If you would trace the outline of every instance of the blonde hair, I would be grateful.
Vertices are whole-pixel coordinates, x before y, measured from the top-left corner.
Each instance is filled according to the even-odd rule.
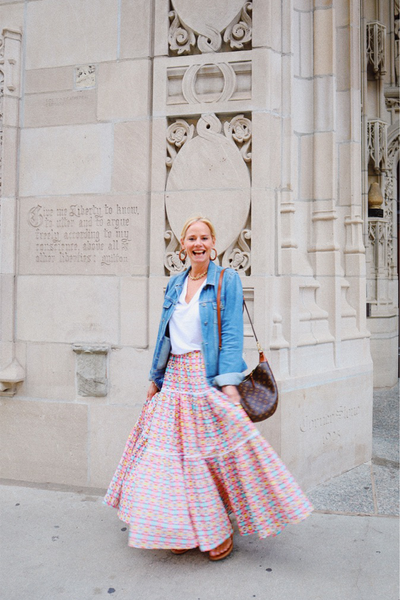
[[[207,225],[210,230],[211,234],[214,239],[216,238],[216,234],[215,229],[213,225],[210,220],[206,217],[200,216],[196,216],[188,219],[185,223],[182,230],[181,235],[181,239],[184,239],[186,235],[188,228],[192,225],[197,222],[201,222]]]

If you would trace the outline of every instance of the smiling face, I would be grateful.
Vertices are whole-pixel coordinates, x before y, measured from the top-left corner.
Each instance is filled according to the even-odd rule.
[[[192,267],[195,271],[199,271],[207,269],[210,259],[211,251],[214,247],[215,239],[212,235],[208,225],[201,221],[197,221],[190,225],[186,231],[185,237],[181,239],[181,244],[183,249],[186,250],[188,258],[190,259]]]

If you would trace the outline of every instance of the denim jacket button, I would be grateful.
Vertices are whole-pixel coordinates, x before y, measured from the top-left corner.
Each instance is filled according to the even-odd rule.
[[[204,325],[207,325],[209,323],[206,321],[205,320]]]

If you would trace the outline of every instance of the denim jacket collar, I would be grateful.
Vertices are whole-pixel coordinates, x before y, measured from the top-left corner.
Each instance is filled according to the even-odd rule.
[[[218,276],[221,269],[216,266],[211,260],[208,267],[207,275],[206,286],[212,286],[216,287],[218,284]],[[185,279],[189,274],[190,268],[177,275],[174,281],[174,289],[178,292],[177,287],[180,291],[184,283]]]

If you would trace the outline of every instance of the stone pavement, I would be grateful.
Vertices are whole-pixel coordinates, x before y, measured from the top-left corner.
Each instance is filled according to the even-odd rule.
[[[399,600],[399,452],[398,435],[399,393],[396,389],[374,393],[374,460],[307,492],[316,509],[311,517],[299,525],[290,527],[277,537],[260,540],[255,536],[235,536],[235,549],[230,557],[220,563],[211,563],[205,555],[193,550],[182,556],[175,556],[165,550],[145,551],[128,548],[126,526],[116,518],[116,511],[102,505],[102,497],[92,490],[39,489],[29,484],[17,485],[13,481],[1,484],[1,573],[1,598],[9,600],[85,600],[101,598],[120,600],[329,600]]]

